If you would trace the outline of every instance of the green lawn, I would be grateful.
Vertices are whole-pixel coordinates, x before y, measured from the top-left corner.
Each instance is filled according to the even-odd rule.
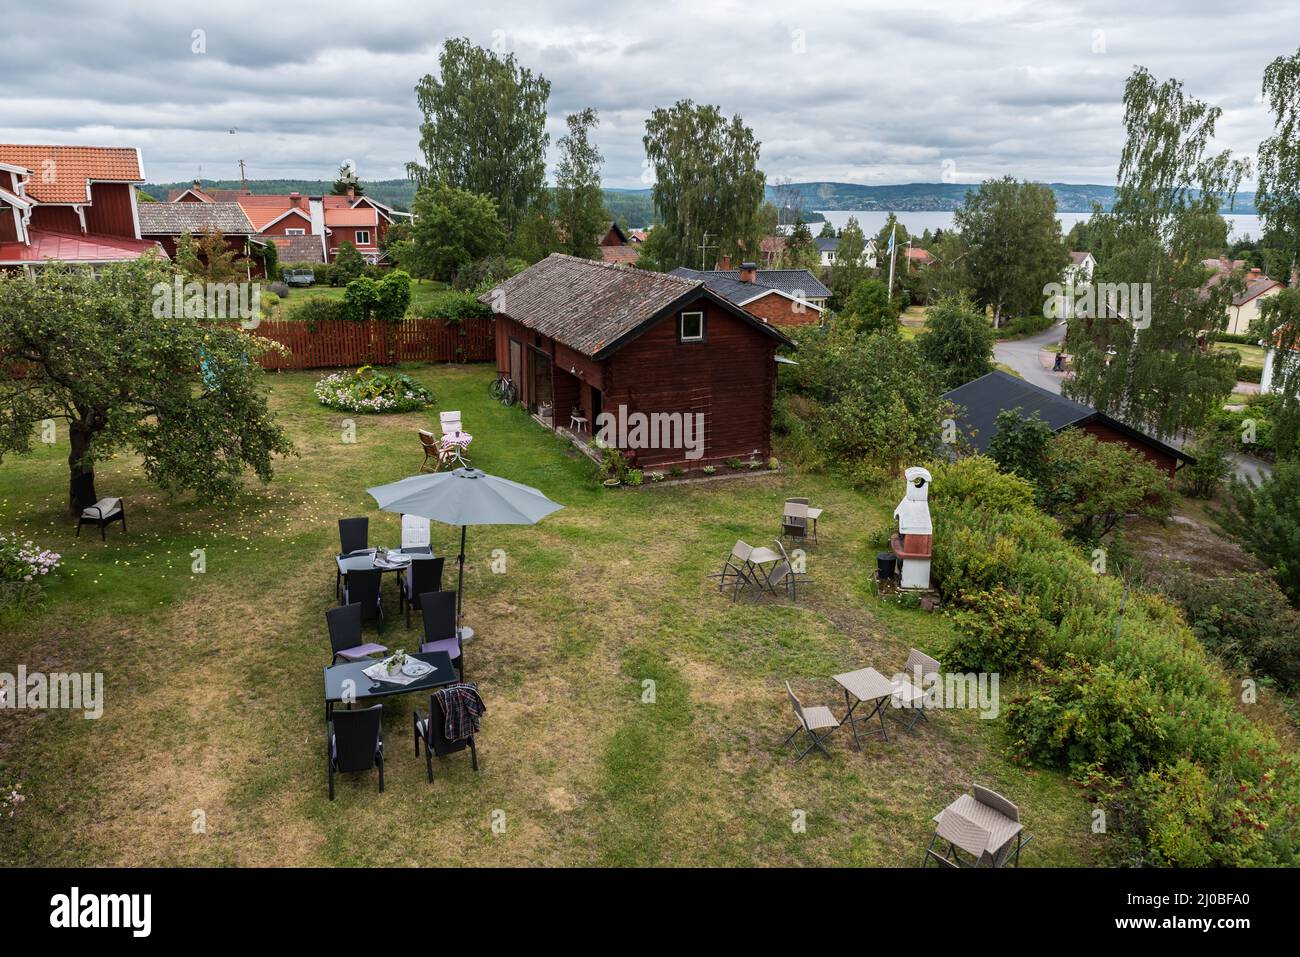
[[[280,318],[292,318],[295,307],[309,297],[318,296],[338,300],[342,299],[345,287],[318,284],[310,287],[290,287],[289,295],[282,300],[285,307]],[[411,306],[418,308],[426,304],[437,294],[449,288],[446,283],[428,280],[413,279],[411,285]]]
[[[831,760],[813,754],[797,765],[781,744],[793,723],[782,683],[788,678],[806,703],[844,707],[830,674],[869,665],[892,675],[913,646],[940,653],[950,629],[946,619],[879,600],[871,594],[872,533],[888,522],[895,496],[866,497],[827,477],[787,472],[704,483],[606,492],[591,480],[589,464],[523,414],[488,401],[489,367],[409,366],[474,432],[473,461],[488,471],[537,486],[567,507],[536,526],[471,529],[465,609],[478,635],[466,650],[467,672],[488,702],[476,775],[465,754],[439,763],[431,786],[409,736],[414,698],[386,698],[387,791],[379,796],[374,775],[341,778],[336,802],[327,801],[320,668],[330,660],[323,614],[332,605],[338,516],[371,515],[371,542],[397,544],[399,516],[377,512],[363,489],[413,473],[421,460],[415,429],[437,421],[436,412],[358,419],[356,444],[341,442],[343,415],[320,407],[310,395],[316,373],[270,375],[271,400],[302,454],[280,464],[274,482],[223,510],[167,498],[147,484],[135,460],[121,456],[99,467],[99,492],[126,496],[131,532],[75,538],[64,514],[67,440],[0,468],[0,524],[64,553],[66,574],[50,588],[43,612],[0,628],[0,670],[103,671],[106,711],[98,722],[65,712],[0,711],[0,782],[19,777],[27,799],[14,819],[0,818],[0,863],[12,865],[344,865],[348,864],[621,865],[887,865],[919,862],[935,813],[976,780],[1016,800],[1035,839],[1025,863],[1056,866],[1096,863],[1102,850],[1084,796],[1059,774],[1021,769],[1009,759],[1001,722],[956,710],[855,752],[845,728],[830,739]],[[705,581],[737,538],[764,544],[775,534],[783,498],[803,494],[827,509],[807,565],[815,584],[798,601],[730,602]],[[394,615],[380,640],[410,650],[418,640]],[[453,556],[457,531],[434,525],[434,549]],[[489,570],[493,549],[506,552],[505,574]],[[206,573],[190,571],[196,547],[206,551]],[[384,603],[395,612],[397,599],[388,575]],[[806,813],[806,833],[791,828],[797,811]],[[654,703],[642,703],[647,680],[654,681]],[[193,833],[199,811],[207,830]]]

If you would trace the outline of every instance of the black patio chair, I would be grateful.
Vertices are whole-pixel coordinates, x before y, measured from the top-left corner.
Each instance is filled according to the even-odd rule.
[[[424,639],[420,647],[420,653],[446,651],[456,664],[460,678],[464,681],[464,664],[463,649],[456,623],[456,590],[427,592],[419,596],[424,632]]]
[[[413,728],[416,756],[419,757],[421,741],[425,746],[426,764],[429,783],[433,781],[433,756],[444,757],[467,749],[471,752],[472,769],[477,772],[478,768],[475,739],[473,733],[461,740],[452,740],[447,738],[445,732],[445,715],[441,702],[439,692],[434,692],[430,697],[428,716],[422,715],[417,706],[413,716]]]
[[[356,604],[360,606],[362,621],[377,620],[381,631],[384,623],[381,589],[381,572],[378,568],[350,571],[345,579],[343,599],[344,605]]]
[[[421,596],[427,592],[440,592],[442,575],[444,566],[444,558],[439,557],[431,559],[412,560],[407,573],[399,577],[399,613],[405,611],[407,628],[411,628],[411,609],[421,610]]]
[[[339,558],[345,558],[351,555],[370,551],[368,544],[368,517],[355,517],[338,520],[340,540],[340,547]],[[336,597],[340,594],[342,571],[336,571]]]
[[[366,643],[362,641],[362,606],[358,603],[339,606],[326,611],[326,615],[329,634],[333,654],[332,665],[341,657],[346,661],[361,660],[375,654],[381,654],[387,651],[387,647],[376,643]]]
[[[75,537],[78,537],[83,524],[90,524],[98,527],[101,532],[101,539],[106,542],[106,527],[113,522],[121,522],[123,534],[127,531],[125,519],[124,502],[121,498],[113,497],[107,497],[97,501],[85,503],[80,510]]]
[[[365,772],[377,766],[380,793],[384,792],[384,762],[382,738],[382,704],[377,704],[367,709],[360,710],[334,711],[327,725],[327,759],[329,790],[329,800],[334,800],[334,779],[336,773]]]

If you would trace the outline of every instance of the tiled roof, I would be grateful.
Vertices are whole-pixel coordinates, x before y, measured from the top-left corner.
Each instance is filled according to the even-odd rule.
[[[820,299],[830,297],[831,291],[806,269],[760,269],[756,271],[756,278],[751,282],[740,281],[740,270],[720,270],[702,271],[680,266],[670,274],[683,278],[702,280],[710,290],[736,304],[747,302],[759,295],[763,289],[774,290],[795,298]]]
[[[320,236],[271,236],[263,239],[271,239],[277,247],[279,261],[283,263],[321,263],[325,260]]]
[[[478,298],[487,305],[496,304],[504,315],[585,355],[603,359],[648,324],[669,313],[676,306],[702,294],[774,338],[788,343],[783,334],[722,300],[710,295],[701,282],[660,273],[554,253]]]
[[[1249,280],[1242,292],[1233,297],[1233,306],[1240,306],[1261,295],[1275,288],[1279,288],[1283,285],[1278,281],[1270,278],[1261,276],[1253,280]]]
[[[1074,265],[1082,265],[1091,254],[1086,251],[1069,251],[1069,257]]]
[[[325,208],[324,213],[326,225],[330,227],[340,226],[344,227],[351,226],[376,226],[378,222],[378,214],[375,208],[366,205],[356,208]]]
[[[41,230],[28,230],[30,245],[15,243],[0,243],[0,264],[8,265],[28,263],[39,264],[49,260],[72,263],[97,263],[133,260],[154,249],[162,259],[169,258],[155,240],[139,240],[94,234],[73,235]]]
[[[299,213],[306,223],[310,224],[310,213],[296,205],[291,205],[286,197],[240,197],[239,204],[256,230],[260,231],[270,224],[291,211]],[[263,202],[264,199],[279,199],[279,202]]]
[[[603,261],[609,263],[618,263],[632,265],[639,260],[640,250],[634,245],[620,245],[616,246],[601,246],[600,249]]]
[[[8,144],[0,144],[0,162],[21,166],[33,172],[26,182],[26,194],[39,202],[57,204],[85,203],[89,201],[88,180],[99,180],[129,183],[143,183],[138,151],[133,148]]]
[[[139,203],[139,221],[142,235],[179,235],[186,230],[196,235],[214,229],[228,235],[248,235],[256,231],[239,203]]]

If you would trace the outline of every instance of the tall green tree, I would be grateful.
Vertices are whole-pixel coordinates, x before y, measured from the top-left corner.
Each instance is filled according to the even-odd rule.
[[[1274,439],[1279,456],[1294,457],[1300,449],[1300,285],[1296,270],[1300,259],[1300,49],[1293,55],[1276,57],[1265,70],[1262,91],[1274,118],[1274,134],[1263,141],[1258,152],[1258,184],[1255,203],[1265,225],[1265,233],[1290,281],[1290,288],[1263,300],[1252,334],[1274,346],[1272,390],[1281,397],[1274,422]]]
[[[854,334],[899,333],[899,310],[897,300],[890,297],[885,280],[867,278],[860,281],[847,297],[836,318],[836,328],[851,330]]]
[[[835,227],[829,220],[823,222],[823,224],[818,234],[818,238],[836,238],[837,234]]]
[[[784,268],[817,270],[820,266],[820,252],[807,225],[799,216],[787,236],[782,259]]]
[[[966,265],[976,303],[993,309],[995,328],[1003,318],[1039,313],[1044,307],[1046,285],[1060,281],[1068,259],[1056,214],[1056,198],[1050,187],[1038,183],[1020,182],[1010,177],[986,181],[976,190],[967,192],[963,205],[955,212],[954,221],[970,251]]]
[[[834,256],[830,284],[836,300],[836,306],[845,301],[854,289],[867,277],[871,270],[866,261],[866,239],[856,217],[850,217],[839,234],[839,242]]]
[[[442,182],[433,182],[420,187],[414,199],[410,247],[403,259],[403,266],[421,278],[451,281],[461,267],[491,254],[500,252],[505,242],[505,234],[492,199]]]
[[[420,146],[424,162],[407,163],[408,175],[421,186],[434,181],[491,198],[507,228],[514,228],[526,210],[538,202],[545,189],[545,151],[550,139],[544,127],[550,84],[544,77],[520,66],[512,53],[503,58],[460,37],[446,40],[439,58],[439,76],[425,75],[414,88],[424,120],[420,128]]]
[[[272,477],[274,457],[294,450],[268,409],[263,372],[255,358],[271,345],[246,331],[191,316],[160,294],[174,283],[173,266],[149,256],[133,262],[105,266],[96,278],[86,269],[51,264],[33,272],[0,274],[0,353],[7,363],[21,363],[23,376],[0,375],[0,456],[26,453],[44,421],[65,422],[69,441],[69,510],[77,515],[81,503],[96,500],[95,465],[122,450],[139,455],[147,477],[168,492],[191,490],[216,499],[234,494],[246,469],[265,482]]]
[[[994,334],[985,317],[970,301],[963,297],[942,298],[929,307],[924,330],[916,337],[916,344],[922,356],[935,368],[945,390],[954,388],[989,373],[993,368],[992,354]]]
[[[1234,388],[1238,354],[1206,347],[1226,325],[1228,304],[1240,285],[1235,279],[1204,287],[1208,272],[1200,262],[1218,248],[1221,232],[1219,201],[1231,201],[1247,166],[1226,152],[1208,153],[1221,109],[1187,96],[1178,80],[1157,81],[1145,68],[1137,68],[1126,82],[1124,97],[1126,139],[1121,156],[1114,204],[1110,212],[1095,212],[1090,227],[1100,251],[1093,287],[1111,284],[1129,292],[1129,310],[1108,307],[1097,293],[1097,317],[1071,320],[1065,342],[1075,373],[1062,387],[1067,395],[1162,438],[1200,427]]]
[[[601,167],[603,157],[591,139],[591,133],[599,124],[597,111],[590,107],[566,117],[568,133],[559,140],[561,155],[557,168],[555,199],[558,223],[563,236],[563,249],[567,254],[593,259],[600,258],[598,234],[609,218],[604,206],[601,184]]]
[[[652,192],[659,222],[652,234],[657,258],[674,266],[699,266],[702,253],[704,268],[711,268],[722,252],[736,257],[756,253],[760,237],[759,210],[764,198],[765,176],[758,167],[760,144],[738,114],[727,120],[716,106],[696,104],[683,99],[670,108],[655,108],[646,122],[643,143],[656,178]]]

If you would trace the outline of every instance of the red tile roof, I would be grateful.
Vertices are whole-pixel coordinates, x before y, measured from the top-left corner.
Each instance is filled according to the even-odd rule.
[[[607,263],[625,264],[630,265],[635,264],[639,259],[640,251],[636,246],[626,245],[602,246],[600,248],[603,261]]]
[[[0,243],[0,265],[40,264],[48,260],[73,263],[97,263],[132,260],[151,250],[156,250],[162,258],[167,258],[165,251],[154,240],[139,240],[95,234],[74,235],[40,230],[28,230],[30,245],[15,243]]]
[[[372,206],[364,205],[358,208],[333,208],[327,207],[324,212],[325,224],[329,227],[368,226],[375,227],[378,223],[378,213]]]
[[[285,197],[277,197],[281,201],[277,204],[257,202],[247,202],[251,199],[260,200],[273,197],[239,197],[239,203],[255,229],[259,231],[288,212],[292,211],[300,214],[305,223],[310,224],[310,213],[295,205],[290,205]]]
[[[26,183],[26,194],[41,203],[66,204],[89,202],[88,181],[97,180],[142,184],[143,178],[138,150],[132,148],[10,144],[0,144],[0,162],[21,166],[33,171]]]

